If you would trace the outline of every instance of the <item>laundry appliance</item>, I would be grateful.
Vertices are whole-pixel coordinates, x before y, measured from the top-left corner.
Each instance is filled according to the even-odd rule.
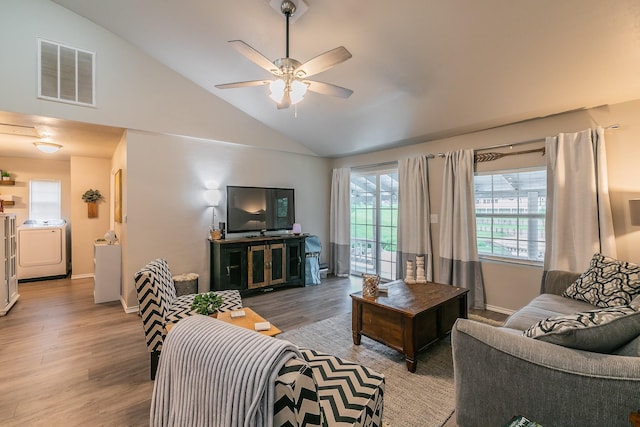
[[[69,247],[67,236],[67,224],[65,220],[28,220],[17,228],[18,245],[17,262],[17,280],[23,280],[54,277],[64,277],[70,272]]]

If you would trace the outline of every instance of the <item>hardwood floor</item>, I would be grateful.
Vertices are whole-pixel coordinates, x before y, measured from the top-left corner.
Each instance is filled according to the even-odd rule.
[[[149,354],[146,349],[141,319],[136,314],[125,314],[119,302],[93,304],[93,279],[55,280],[19,284],[20,299],[7,315],[0,319],[0,426],[96,426],[148,426],[150,402],[153,384],[149,379]],[[360,289],[360,279],[327,278],[319,286],[286,289],[243,298],[244,305],[253,309],[284,331],[351,311],[350,293]]]

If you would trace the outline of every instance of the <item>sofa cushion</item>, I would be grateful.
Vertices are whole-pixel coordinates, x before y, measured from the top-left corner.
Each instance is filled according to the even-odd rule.
[[[505,322],[504,327],[523,331],[527,329],[537,322],[552,317],[567,314],[572,314],[578,312],[592,310],[596,308],[592,305],[583,301],[576,300],[552,294],[542,294],[533,299],[529,304],[511,315]]]
[[[632,299],[640,293],[640,265],[622,261],[599,254],[594,254],[589,267],[576,281],[568,287],[563,296],[585,301],[599,307],[611,307],[629,304]]]
[[[632,340],[640,334],[640,310],[634,307],[626,305],[589,311],[554,317],[540,321],[523,332],[524,336],[567,347],[602,353],[609,353]]]
[[[640,357],[640,335],[628,343],[619,348],[615,350],[612,354],[616,355],[632,357]]]

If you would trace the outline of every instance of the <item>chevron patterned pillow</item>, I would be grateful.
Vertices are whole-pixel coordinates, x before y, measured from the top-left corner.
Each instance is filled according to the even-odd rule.
[[[611,307],[629,304],[634,297],[640,294],[640,266],[629,262],[620,261],[600,254],[594,254],[589,267],[574,283],[570,285],[562,295],[566,297],[587,302],[598,307]]]
[[[524,336],[567,347],[602,353],[609,353],[625,344],[640,335],[640,308],[626,305],[625,306],[613,307],[548,318],[538,322],[522,333]]]

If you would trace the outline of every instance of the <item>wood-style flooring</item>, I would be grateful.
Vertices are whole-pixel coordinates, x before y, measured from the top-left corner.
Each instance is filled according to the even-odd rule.
[[[153,384],[149,379],[149,354],[146,349],[141,318],[135,314],[125,314],[120,302],[93,304],[93,279],[55,280],[24,283],[19,284],[20,299],[7,315],[0,318],[0,426],[148,426],[150,403]],[[327,278],[318,286],[279,290],[243,298],[245,306],[250,307],[284,331],[351,311],[350,293],[360,289],[360,279]],[[497,313],[473,311],[499,320],[507,317]]]

